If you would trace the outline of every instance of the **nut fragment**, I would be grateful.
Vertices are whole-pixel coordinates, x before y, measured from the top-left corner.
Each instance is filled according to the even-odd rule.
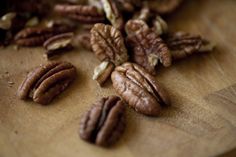
[[[168,48],[161,38],[154,32],[150,29],[146,30],[142,30],[135,34],[127,37],[127,42],[130,47],[132,51],[132,60],[143,67],[149,72],[153,74],[157,73],[156,72],[156,66],[158,65],[158,61],[159,61],[166,67],[170,66],[171,64],[171,56]]]
[[[91,40],[92,48],[95,54],[100,61],[110,61],[116,65],[119,65],[127,61],[128,60],[128,56],[126,47],[125,46],[123,37],[119,30],[109,25],[101,24],[95,24],[91,31]]]
[[[130,35],[134,35],[139,33],[139,31],[141,31],[149,29],[149,26],[142,20],[138,20],[140,19],[132,20],[132,19],[126,22],[128,23],[125,24],[125,28],[126,34],[130,36]]]
[[[119,97],[115,96],[108,96],[110,97],[105,97],[93,104],[93,105],[89,111],[83,116],[81,121],[80,124],[79,134],[81,138],[82,139],[88,142],[93,143],[97,145],[104,146],[108,146],[114,143],[119,139],[125,128],[125,107],[123,102]]]
[[[215,46],[215,45],[211,43],[205,39],[198,35],[192,35],[188,33],[182,32],[178,32],[170,34],[169,34],[163,37],[167,45],[171,51],[171,55],[174,61],[175,60],[176,60],[184,58],[195,53],[208,52],[213,50]]]
[[[150,10],[149,7],[148,7],[144,5],[144,7],[139,11],[141,12],[139,12],[136,14],[135,14],[133,19],[143,20],[143,21],[147,22],[151,16],[152,15]]]
[[[74,79],[76,75],[76,71],[75,67],[71,64],[67,62],[53,62],[43,65],[41,65],[27,75],[26,79],[23,81],[18,90],[17,96],[21,99],[25,99],[29,98],[33,99],[34,102],[45,105],[50,103],[55,97],[65,90],[68,86]]]
[[[159,16],[156,16],[156,17],[153,22],[153,30],[159,35],[160,35],[164,34],[168,32],[168,26],[166,22]]]
[[[93,81],[94,80],[96,80],[101,87],[106,81],[107,81],[115,67],[114,64],[110,63],[112,62],[105,61],[103,62],[98,66],[94,69]]]
[[[104,13],[94,6],[82,5],[71,5],[59,4],[55,6],[54,9],[55,12],[68,17],[72,19],[76,20],[83,23],[96,23],[103,22],[105,19]]]
[[[37,46],[41,45],[49,38],[57,34],[63,33],[71,31],[70,28],[71,27],[61,25],[61,26],[56,25],[56,26],[48,28],[49,27],[38,27],[26,28],[17,33],[15,37],[15,41],[17,45],[24,46]]]
[[[64,34],[60,34],[52,37],[45,41],[43,45],[46,50],[47,50],[46,53],[48,57],[49,57],[58,53],[59,53],[64,50],[68,50],[68,49],[72,48],[72,43],[73,33],[62,33]]]
[[[112,77],[113,86],[117,93],[132,107],[138,112],[139,112],[146,115],[153,116],[157,116],[161,110],[161,106],[165,105],[169,105],[169,99],[164,89],[163,90],[160,86],[152,76],[146,72],[143,68],[138,65],[130,63],[126,63],[122,65],[117,67],[116,67],[115,71],[112,74],[111,79]]]
[[[121,30],[123,27],[124,23],[123,18],[121,14],[115,1],[113,0],[101,0],[102,4],[103,4],[103,8],[105,12],[107,18],[111,23],[114,27]]]
[[[177,7],[181,4],[182,0],[148,0],[147,3],[149,7],[151,10],[161,14],[165,14],[173,12]]]

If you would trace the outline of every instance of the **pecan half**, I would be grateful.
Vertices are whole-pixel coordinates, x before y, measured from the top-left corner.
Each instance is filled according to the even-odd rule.
[[[103,8],[105,12],[107,18],[111,23],[114,27],[121,30],[123,28],[124,22],[123,18],[121,14],[115,1],[113,0],[101,0],[102,4],[103,4]]]
[[[111,25],[99,24],[95,24],[91,31],[91,40],[92,48],[95,54],[100,61],[110,61],[116,65],[119,65],[127,61],[128,60],[128,56],[126,47],[125,46],[123,37],[120,31],[114,27],[110,26]]]
[[[15,41],[17,45],[24,46],[37,46],[41,45],[48,39],[53,36],[57,34],[63,33],[71,31],[70,28],[71,27],[63,26],[57,26],[59,25],[51,27],[50,28],[46,27],[38,27],[26,28],[17,33],[15,37]]]
[[[171,51],[171,55],[174,61],[175,60],[176,60],[184,58],[195,53],[208,52],[213,50],[215,46],[215,45],[211,43],[207,40],[198,35],[193,35],[188,33],[182,32],[177,32],[175,33],[171,33],[165,36],[164,36],[163,40],[164,39],[167,45]]]
[[[100,86],[102,86],[110,76],[115,67],[113,63],[106,61],[102,62],[99,66],[97,66],[94,70],[93,80],[96,80]]]
[[[20,99],[25,99],[29,98],[33,99],[34,102],[45,105],[50,103],[55,97],[65,90],[68,86],[74,79],[76,75],[76,71],[75,67],[71,64],[67,62],[53,62],[43,65],[41,65],[28,74],[26,78],[22,83],[19,88],[17,94]]]
[[[147,3],[149,7],[151,10],[161,14],[167,14],[172,12],[181,4],[182,0],[148,0]]]
[[[149,29],[149,27],[146,22],[142,21],[144,20],[134,19],[134,20],[132,19],[126,22],[128,23],[125,24],[125,28],[126,34],[130,36],[130,35],[134,35],[139,33],[139,31],[141,31]]]
[[[125,107],[123,102],[119,97],[115,96],[108,96],[110,97],[105,97],[93,104],[93,105],[89,111],[83,116],[81,121],[80,124],[79,134],[81,138],[82,139],[88,142],[93,143],[97,145],[104,146],[108,146],[112,144],[117,141],[123,132],[125,128]]]
[[[68,17],[72,19],[76,20],[83,23],[96,23],[103,22],[105,19],[104,13],[102,11],[98,10],[98,8],[94,6],[84,5],[75,5],[57,4],[59,5],[55,5],[54,10],[55,12]]]
[[[67,50],[72,48],[72,43],[73,33],[69,32],[71,33],[65,33],[54,36],[45,41],[43,45],[46,50],[46,53],[47,57],[50,57],[63,51],[63,50]]]
[[[168,48],[161,38],[153,31],[150,29],[144,29],[146,30],[142,30],[135,34],[127,37],[127,42],[130,47],[132,51],[132,60],[143,67],[149,72],[153,74],[155,74],[156,70],[156,66],[158,65],[158,61],[159,61],[166,67],[170,66],[171,64],[171,56]]]
[[[123,65],[116,67],[115,71],[112,74],[111,79],[112,77],[113,86],[117,93],[133,108],[138,112],[139,112],[146,115],[153,116],[157,116],[161,110],[161,106],[165,105],[169,105],[169,99],[164,89],[163,90],[160,86],[152,76],[146,72],[143,68],[136,64],[128,63],[123,64]]]

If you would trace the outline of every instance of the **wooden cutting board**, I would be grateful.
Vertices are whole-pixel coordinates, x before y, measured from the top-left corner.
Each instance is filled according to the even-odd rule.
[[[68,89],[49,106],[42,106],[29,101],[22,101],[17,99],[16,94],[16,90],[28,71],[40,64],[47,62],[43,56],[44,50],[41,48],[22,48],[17,51],[11,46],[0,51],[0,157],[62,157],[66,156],[73,157],[116,157],[120,156],[127,157],[152,157],[156,156],[165,157],[172,157],[177,156],[184,157],[215,156],[227,153],[225,156],[235,156],[236,140],[236,33],[235,24],[236,26],[236,0],[230,0],[220,1],[212,0],[192,0],[187,2],[173,15],[167,19],[171,30],[182,30],[203,35],[218,44],[217,48],[214,52],[191,57],[189,59],[177,62],[171,68],[164,68],[160,67],[156,79],[165,86],[171,96],[172,106],[163,110],[160,116],[156,118],[152,118],[144,116],[135,112],[131,109],[127,108],[127,127],[124,134],[119,142],[109,149],[100,148],[87,143],[79,139],[78,134],[78,126],[80,117],[90,106],[94,101],[104,96],[115,94],[110,82],[104,88],[100,88],[92,79],[93,68],[99,63],[91,52],[76,50],[67,53],[57,58],[57,60],[63,60],[72,62],[78,68],[78,78]]]

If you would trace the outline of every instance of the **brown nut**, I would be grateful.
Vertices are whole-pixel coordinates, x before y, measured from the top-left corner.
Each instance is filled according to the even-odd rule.
[[[165,91],[157,82],[154,77],[147,73],[143,68],[136,64],[128,63],[123,64],[123,65],[116,67],[115,71],[112,74],[111,79],[112,77],[113,86],[116,91],[128,104],[129,105],[136,110],[136,111],[149,116],[158,116],[161,109],[161,106],[165,105],[169,105],[169,100],[168,96]]]
[[[168,48],[161,38],[153,31],[150,29],[144,29],[140,31],[138,31],[140,32],[135,34],[127,37],[127,42],[130,47],[132,51],[132,60],[143,67],[149,72],[152,74],[156,74],[156,68],[158,64],[158,60],[159,61],[166,67],[170,66],[171,64],[171,56]]]
[[[55,97],[65,90],[74,79],[76,75],[76,71],[75,67],[71,64],[67,62],[53,62],[43,65],[41,65],[28,74],[26,78],[22,83],[19,88],[17,94],[20,99],[25,99],[29,98],[33,99],[34,102],[45,105],[50,103]]]
[[[111,23],[114,27],[121,30],[123,27],[124,23],[123,18],[121,14],[115,1],[113,0],[101,0],[102,4],[103,4],[103,8],[105,12],[107,18]]]
[[[15,37],[15,41],[17,45],[24,46],[39,46],[43,44],[46,40],[53,36],[57,34],[63,33],[71,31],[70,28],[71,27],[60,25],[62,26],[55,25],[57,26],[49,27],[51,28],[45,27],[38,27],[26,28],[17,33]]]
[[[148,0],[147,3],[148,6],[151,10],[161,14],[167,14],[172,12],[180,5],[183,0]]]
[[[65,33],[54,36],[45,41],[43,45],[46,50],[46,53],[47,57],[50,57],[63,51],[63,50],[67,50],[72,48],[72,43],[73,33],[69,32],[71,33]]]
[[[101,87],[109,78],[111,74],[115,67],[113,63],[106,61],[102,62],[99,66],[97,66],[94,70],[93,80],[96,80]]]
[[[126,47],[125,46],[123,37],[120,31],[114,27],[110,26],[111,25],[99,24],[95,24],[91,31],[91,40],[92,48],[95,54],[100,61],[110,61],[116,65],[119,65],[127,61],[128,60],[128,56]]]
[[[115,96],[108,96],[110,97],[105,97],[93,104],[93,105],[89,111],[83,116],[81,121],[80,124],[79,134],[81,138],[82,139],[88,142],[93,143],[97,145],[104,146],[109,146],[114,143],[119,139],[125,128],[125,107],[123,102],[119,97]]]
[[[125,29],[126,33],[128,36],[137,34],[140,32],[138,31],[148,30],[149,28],[149,27],[146,22],[145,22],[142,20],[137,19],[133,20],[132,19],[128,21],[127,22],[125,25]]]
[[[98,10],[98,8],[94,6],[84,5],[71,5],[61,4],[57,4],[54,8],[54,10],[55,12],[68,17],[72,19],[76,20],[83,23],[96,23],[103,22],[105,19],[104,13],[102,11]]]
[[[206,52],[212,51],[214,48],[216,46],[205,39],[198,35],[193,35],[188,33],[182,32],[174,32],[176,33],[171,33],[165,36],[164,35],[164,39],[171,52],[171,55],[174,61],[180,59],[185,58],[190,55],[197,53]]]

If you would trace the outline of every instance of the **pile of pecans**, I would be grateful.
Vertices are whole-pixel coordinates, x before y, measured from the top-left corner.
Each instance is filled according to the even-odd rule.
[[[105,97],[93,104],[91,108],[83,117],[80,124],[79,134],[83,140],[103,146],[108,146],[117,141],[124,130],[125,126],[125,104],[127,104],[138,112],[148,116],[158,116],[162,108],[171,104],[167,93],[155,78],[157,67],[161,64],[165,67],[169,67],[177,60],[182,59],[194,54],[212,51],[214,47],[212,43],[200,36],[184,32],[169,32],[168,25],[162,17],[163,15],[172,13],[181,4],[183,0],[79,0],[71,0],[58,4],[53,4],[53,14],[63,18],[48,23],[43,25],[33,18],[26,20],[24,27],[14,35],[14,43],[20,46],[44,46],[46,54],[48,58],[56,54],[67,51],[74,47],[81,47],[90,51],[92,50],[97,58],[101,61],[101,64],[95,67],[93,79],[97,81],[100,86],[103,86],[106,81],[111,78],[114,89],[120,97],[116,96],[111,96]],[[21,99],[26,99],[30,98],[35,102],[46,105],[50,103],[54,98],[67,88],[76,76],[76,68],[71,64],[67,62],[58,62],[52,61],[47,64],[39,66],[28,75],[19,88],[18,95]],[[17,13],[8,13],[0,19],[0,33],[11,30],[13,21],[18,16]]]

